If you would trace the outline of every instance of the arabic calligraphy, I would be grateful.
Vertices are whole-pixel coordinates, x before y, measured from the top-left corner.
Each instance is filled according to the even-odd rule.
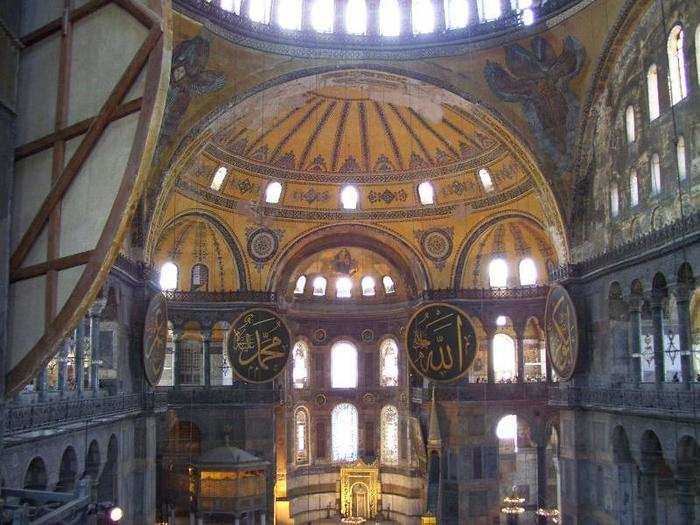
[[[164,370],[167,339],[167,303],[162,293],[158,293],[152,297],[149,303],[144,324],[143,351],[143,363],[145,376],[148,382],[153,386],[157,385]]]
[[[239,377],[248,382],[258,383],[271,381],[285,368],[290,352],[290,334],[283,321],[274,313],[265,309],[252,309],[241,315],[233,324],[229,333],[228,342],[228,356],[233,369]]]
[[[459,378],[468,370],[476,352],[476,340],[474,331],[471,323],[463,313],[454,307],[446,304],[433,304],[420,309],[411,319],[406,334],[406,346],[411,364],[422,375],[430,380],[441,381],[451,381]]]
[[[574,371],[578,355],[578,329],[574,305],[565,289],[558,285],[554,285],[548,295],[545,313],[545,324],[547,339],[547,348],[552,366],[559,377],[564,380],[570,379]]]

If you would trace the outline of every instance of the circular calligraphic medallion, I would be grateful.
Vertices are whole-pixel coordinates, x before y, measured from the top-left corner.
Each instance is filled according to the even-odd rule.
[[[159,292],[152,297],[147,308],[144,325],[143,348],[143,363],[145,376],[147,380],[152,386],[156,386],[159,382],[164,369],[168,330],[167,302],[163,294]]]
[[[452,242],[449,236],[443,231],[439,229],[434,229],[426,232],[421,239],[422,247],[424,254],[432,260],[435,261],[441,261],[447,258],[451,254],[452,248]]]
[[[282,372],[288,360],[290,353],[290,332],[283,320],[275,313],[267,309],[257,308],[245,312],[233,322],[229,332],[227,352],[231,367],[238,376],[245,381],[253,383],[262,383],[272,381]]]
[[[548,356],[553,369],[562,380],[569,380],[573,374],[577,363],[579,342],[578,324],[574,305],[568,293],[564,287],[555,284],[550,288],[547,298],[545,312],[545,330]]]
[[[410,319],[405,335],[405,342],[411,364],[423,377],[433,381],[452,381],[458,379],[466,373],[475,356],[477,344],[473,326],[465,314],[449,304],[436,303],[420,308]]]
[[[266,228],[259,228],[250,235],[248,242],[248,254],[257,262],[267,262],[275,253],[278,246],[278,241],[273,231]]]

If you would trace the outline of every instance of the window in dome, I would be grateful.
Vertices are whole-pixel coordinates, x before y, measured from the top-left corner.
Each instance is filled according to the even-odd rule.
[[[683,136],[679,136],[676,148],[676,152],[678,168],[678,175],[680,181],[685,180],[687,176],[686,165],[685,142]]]
[[[297,280],[294,291],[294,294],[299,295],[304,293],[306,282],[307,279],[305,275],[300,275]]]
[[[387,465],[397,465],[399,457],[399,429],[398,412],[395,406],[387,405],[381,411],[381,419],[380,423],[381,433],[381,463]]]
[[[159,283],[162,291],[171,290],[176,290],[178,283],[178,268],[174,263],[170,262],[166,262],[161,266]]]
[[[658,83],[658,73],[656,64],[652,64],[647,71],[647,93],[648,99],[649,119],[652,121],[659,117],[660,113]]]
[[[489,281],[491,287],[507,287],[508,269],[505,259],[501,258],[494,258],[489,265]]]
[[[398,0],[380,0],[379,9],[379,31],[381,36],[399,36],[401,31],[401,12],[399,6]]]
[[[639,203],[639,197],[638,184],[637,173],[633,170],[630,174],[630,206],[633,207],[637,206]]]
[[[193,265],[191,272],[191,290],[206,290],[208,286],[209,271],[207,266],[201,263],[196,263],[198,264]]]
[[[271,11],[271,0],[255,0],[248,3],[248,14],[250,19],[255,22],[265,23],[269,23],[270,19]]]
[[[351,297],[352,281],[349,277],[344,276],[340,277],[336,281],[336,298],[347,298]]]
[[[610,191],[610,197],[611,213],[612,217],[617,217],[619,213],[619,196],[617,184],[613,184]]]
[[[277,20],[280,27],[284,29],[293,30],[301,30],[302,12],[302,8],[303,0],[279,0],[277,7]]]
[[[683,99],[687,96],[687,85],[685,67],[684,44],[684,34],[682,28],[677,24],[671,31],[668,39],[667,46],[669,70],[669,84],[671,100],[671,104],[674,105]]]
[[[309,426],[309,417],[305,408],[299,407],[295,412],[295,462],[298,464],[307,464],[309,457],[308,450],[309,434],[308,430]]]
[[[366,34],[367,28],[367,8],[365,0],[348,0],[345,11],[346,32],[349,34],[362,35]]]
[[[635,116],[634,107],[631,105],[626,107],[625,115],[626,135],[628,144],[635,142]]]
[[[265,199],[267,203],[271,204],[275,204],[279,203],[282,191],[282,186],[280,182],[274,181],[268,184],[265,191]]]
[[[537,281],[537,270],[534,260],[528,257],[527,257],[520,261],[519,266],[519,270],[520,284],[523,286],[528,286],[535,285]]]
[[[352,210],[357,208],[357,204],[359,199],[359,194],[357,189],[353,185],[348,185],[343,188],[341,192],[341,202],[344,209]]]
[[[504,381],[513,380],[516,375],[516,363],[515,342],[511,337],[503,333],[494,334],[492,346],[493,356],[494,376],[496,381]]]
[[[358,456],[358,415],[357,410],[351,403],[339,403],[332,411],[331,415],[332,437],[332,457],[333,461],[351,462],[356,460]]]
[[[466,27],[469,21],[469,7],[468,0],[445,0],[445,20],[447,29],[457,29]]]
[[[332,388],[357,388],[357,349],[353,344],[345,341],[340,341],[333,346],[331,350],[331,380]]]
[[[315,0],[311,9],[311,24],[314,30],[324,33],[329,33],[333,31],[334,13],[334,0]]]
[[[486,21],[491,21],[495,20],[501,16],[501,0],[477,0],[477,4],[478,10],[481,20]]]
[[[386,294],[391,294],[395,293],[396,289],[395,288],[395,284],[393,280],[390,276],[386,275],[382,277],[382,281],[384,288]]]
[[[651,175],[651,189],[652,195],[656,195],[660,193],[661,189],[661,177],[660,160],[658,154],[654,153],[652,157],[650,165]]]
[[[373,277],[369,276],[364,276],[361,281],[362,293],[363,296],[375,296],[375,281]]]
[[[325,296],[326,291],[326,287],[327,281],[323,276],[317,276],[313,282],[313,296]]]
[[[532,10],[533,4],[533,0],[514,0],[514,8],[521,12],[521,20],[524,26],[528,26],[534,24],[534,11]]]
[[[502,327],[506,325],[507,323],[507,319],[505,316],[501,315],[496,318],[496,325],[500,327]]]
[[[413,34],[424,34],[433,32],[435,27],[435,15],[432,0],[412,0],[412,18]]]
[[[487,169],[481,168],[478,173],[482,186],[485,192],[490,192],[494,190],[493,182],[490,174]]]
[[[309,351],[308,347],[304,341],[298,341],[293,348],[293,362],[292,379],[294,388],[299,389],[306,388],[308,385],[309,369]]]
[[[210,185],[210,188],[216,191],[219,191],[226,177],[227,173],[227,168],[223,167],[219,167],[215,172]]]
[[[380,386],[385,387],[389,387],[398,386],[399,375],[398,362],[398,346],[395,340],[391,338],[388,338],[383,341],[380,346]]]
[[[434,204],[434,187],[429,181],[425,181],[420,183],[418,187],[418,191],[419,199],[422,205],[430,205]]]
[[[242,0],[221,0],[220,5],[222,9],[226,11],[233,12],[236,14],[240,15],[240,12]]]

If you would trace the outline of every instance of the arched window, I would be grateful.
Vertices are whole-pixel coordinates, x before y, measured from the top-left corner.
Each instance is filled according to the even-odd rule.
[[[362,35],[366,34],[367,28],[367,11],[366,0],[348,0],[345,11],[346,33],[351,34]]]
[[[313,296],[325,296],[326,291],[326,287],[327,281],[323,276],[317,276],[313,282]]]
[[[299,295],[304,293],[307,279],[305,275],[300,275],[297,280],[295,285],[294,294]]]
[[[526,286],[535,285],[537,281],[537,269],[533,259],[528,257],[521,260],[519,264],[519,273],[520,283],[522,286]]]
[[[192,267],[191,274],[191,290],[206,290],[208,287],[208,283],[209,271],[207,266],[201,263],[197,263]]]
[[[639,205],[639,199],[638,182],[636,170],[632,170],[629,181],[630,185],[630,206],[633,207]]]
[[[398,464],[399,454],[399,429],[398,412],[395,406],[388,405],[382,408],[380,417],[381,439],[381,463],[387,465],[394,465]]]
[[[435,15],[432,0],[412,0],[412,18],[413,34],[423,34],[433,32],[435,27]]]
[[[291,30],[301,30],[302,12],[302,8],[303,0],[279,0],[277,7],[277,22],[281,28]]]
[[[490,174],[488,170],[483,168],[479,170],[478,175],[483,188],[485,192],[491,192],[494,188],[492,179]]]
[[[375,281],[373,277],[369,276],[364,276],[361,281],[362,293],[363,296],[374,296],[376,292],[375,291]]]
[[[505,259],[501,258],[494,258],[489,264],[489,281],[491,287],[507,287],[508,269]]]
[[[680,180],[685,180],[687,176],[686,165],[685,142],[683,136],[679,136],[676,148],[676,152],[678,169],[678,175]]]
[[[219,191],[226,177],[227,173],[227,167],[220,167],[215,172],[210,185],[210,188],[216,191]]]
[[[339,277],[336,281],[336,298],[347,298],[351,297],[352,293],[352,281],[348,276]]]
[[[418,187],[418,192],[420,203],[423,205],[430,205],[434,204],[434,187],[429,181],[425,181],[420,183]]]
[[[382,283],[386,294],[391,294],[395,293],[396,289],[395,288],[395,284],[393,280],[389,275],[385,275],[382,279]]]
[[[659,155],[655,153],[652,156],[650,165],[651,185],[651,189],[652,195],[656,195],[660,193],[661,189],[661,172]]]
[[[314,30],[325,33],[329,33],[333,31],[334,11],[334,0],[314,0],[311,11],[311,24]]]
[[[514,452],[517,452],[517,416],[513,414],[502,417],[499,421],[496,428],[496,434],[499,440],[506,443],[500,443],[499,446],[504,446],[508,448],[512,448]]]
[[[379,31],[381,36],[396,36],[400,35],[401,25],[401,15],[398,0],[380,0],[379,9]]]
[[[617,184],[613,184],[610,191],[610,197],[611,213],[612,217],[617,217],[619,213],[619,196]]]
[[[304,341],[298,341],[293,348],[293,360],[292,379],[294,388],[299,389],[306,388],[308,385],[309,371],[309,351],[308,347]]]
[[[508,318],[506,316],[500,315],[496,317],[496,325],[500,327],[501,327],[505,326],[508,322]]]
[[[658,73],[656,64],[652,64],[647,71],[647,90],[649,114],[650,121],[652,121],[659,117],[660,113],[658,83]]]
[[[341,202],[344,209],[356,209],[359,198],[359,194],[357,189],[353,185],[348,185],[343,188],[341,192]]]
[[[358,456],[358,415],[357,410],[351,403],[340,403],[334,407],[331,414],[332,436],[332,457],[333,461],[355,461]]]
[[[269,23],[270,19],[271,9],[271,0],[256,0],[248,3],[248,15],[251,20],[256,22],[263,23]]]
[[[265,199],[267,203],[274,204],[278,203],[280,199],[282,191],[282,186],[280,182],[274,181],[268,184],[265,191]]]
[[[380,386],[385,387],[389,387],[398,386],[399,377],[398,360],[398,346],[395,340],[391,338],[388,338],[383,341],[380,346]]]
[[[221,8],[227,11],[240,15],[240,12],[242,0],[221,0]]]
[[[295,412],[294,420],[295,428],[294,437],[295,435],[295,462],[298,464],[306,464],[309,459],[309,417],[308,413],[304,407],[299,407]]]
[[[491,21],[496,19],[501,16],[501,0],[477,0],[477,5],[480,18],[483,21]]]
[[[698,84],[700,84],[700,24],[696,27],[695,36],[695,44],[696,58],[697,74]]]
[[[629,105],[626,109],[625,115],[626,135],[628,144],[634,142],[636,137],[635,132],[635,113],[633,105]]]
[[[176,265],[172,262],[166,262],[161,266],[159,283],[160,283],[161,290],[175,290],[178,285],[178,269]]]
[[[339,341],[331,348],[331,380],[332,388],[357,388],[357,349],[352,343],[345,341]]]
[[[684,44],[684,34],[681,26],[677,25],[672,28],[668,38],[667,47],[669,70],[669,84],[671,103],[673,106],[687,96],[687,85],[685,67]]]
[[[469,21],[469,15],[468,0],[445,0],[445,21],[447,29],[454,29],[466,27]]]
[[[516,375],[516,366],[515,343],[511,337],[503,333],[496,333],[493,338],[493,356],[494,376],[496,381],[504,381],[513,380]]]
[[[41,457],[34,457],[30,463],[25,474],[23,485],[23,489],[36,490],[47,490],[47,474],[45,464]]]

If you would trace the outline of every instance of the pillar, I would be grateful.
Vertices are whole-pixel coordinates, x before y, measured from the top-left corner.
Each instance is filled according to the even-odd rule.
[[[655,370],[655,383],[657,388],[661,388],[665,380],[664,349],[664,330],[663,309],[662,296],[654,294],[651,304],[651,311],[653,331],[654,356]]]
[[[375,36],[379,35],[379,0],[367,0],[367,34],[370,36]]]
[[[495,382],[494,366],[493,360],[493,356],[494,348],[493,349],[494,341],[494,332],[487,332],[488,340],[487,365],[487,381],[490,385]]]
[[[260,521],[259,519],[260,525],[266,525],[266,514],[265,512],[261,512],[260,515]]]
[[[695,499],[693,479],[684,477],[676,479],[677,495],[679,508],[678,512],[679,520],[679,525],[692,525],[696,523],[695,518]]]
[[[180,327],[174,327],[173,330],[173,386],[178,387],[180,386],[180,371],[182,363],[181,346],[183,331]]]
[[[334,5],[334,15],[333,32],[336,34],[346,34],[345,18],[345,14],[347,5],[347,0],[335,0]]]
[[[550,360],[549,356],[549,352],[545,352],[545,379],[546,383],[551,383],[552,381],[552,369]]]
[[[99,382],[100,358],[100,321],[102,312],[106,304],[106,300],[102,299],[98,299],[93,304],[88,311],[91,358],[90,385],[94,395],[99,395]]]
[[[435,33],[443,33],[446,28],[445,5],[444,0],[433,0],[433,8],[435,19]]]
[[[547,481],[546,458],[546,444],[543,444],[538,441],[536,447],[537,473],[537,504],[538,508],[548,508],[549,503],[546,496],[547,492]]]
[[[75,332],[75,366],[76,388],[78,395],[82,395],[84,384],[85,373],[84,368],[84,357],[85,335],[84,319],[81,318]]]
[[[469,13],[468,20],[468,25],[478,24],[480,20],[479,9],[478,11],[477,0],[468,0],[468,9]]]
[[[36,378],[36,391],[38,395],[38,401],[42,402],[46,400],[47,384],[47,377],[46,368],[44,365],[39,371]]]
[[[656,525],[656,475],[654,471],[647,469],[640,470],[640,485],[639,483],[641,506],[641,525]]]
[[[517,383],[524,383],[525,368],[525,359],[524,336],[524,327],[516,330],[516,339],[517,373]]]
[[[691,330],[690,303],[690,297],[692,289],[687,283],[679,283],[677,287],[677,293],[676,298],[678,317],[679,341],[681,361],[681,379],[686,388],[690,388],[690,384],[694,377],[695,372],[693,369],[692,349]]]
[[[203,362],[203,371],[204,379],[203,383],[206,387],[211,385],[211,369],[210,348],[211,342],[212,332],[211,328],[204,328],[202,331],[202,340]]]
[[[68,368],[68,355],[70,343],[70,339],[66,338],[61,344],[61,349],[58,355],[58,369],[57,388],[61,397],[65,396],[68,388],[67,374]]]
[[[400,36],[403,37],[409,36],[413,34],[412,21],[412,13],[411,9],[412,5],[411,0],[399,0],[399,7],[400,11],[401,23]]]
[[[641,312],[643,301],[641,297],[632,295],[629,301],[629,331],[631,355],[631,373],[634,385],[638,385],[641,380]]]

